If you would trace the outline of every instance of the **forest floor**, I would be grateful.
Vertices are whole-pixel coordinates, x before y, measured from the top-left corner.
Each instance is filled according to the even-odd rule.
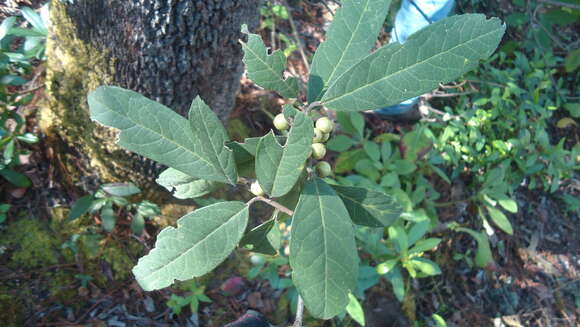
[[[136,262],[154,243],[157,226],[148,226],[146,235],[137,239],[127,228],[128,223],[120,218],[121,229],[94,238],[95,247],[82,246],[74,251],[67,247],[75,234],[92,242],[86,231],[99,222],[97,218],[82,222],[68,223],[65,219],[72,201],[83,194],[62,187],[62,172],[56,165],[53,150],[42,141],[31,146],[32,154],[26,157],[21,171],[31,178],[34,186],[23,189],[2,184],[2,203],[11,203],[14,215],[0,230],[0,326],[222,326],[239,318],[249,310],[260,312],[274,325],[285,325],[292,321],[291,302],[286,290],[272,285],[272,279],[247,277],[252,268],[247,259],[248,251],[239,251],[207,277],[199,279],[212,303],[201,303],[198,315],[186,308],[176,316],[167,305],[173,294],[188,296],[192,284],[182,283],[171,289],[147,293],[142,291],[132,277],[130,270]],[[413,326],[412,320],[424,321],[445,306],[447,326],[578,326],[580,322],[580,229],[577,215],[571,215],[552,194],[522,188],[516,195],[520,211],[510,216],[515,231],[513,235],[496,234],[492,242],[494,249],[494,265],[485,270],[472,268],[463,260],[450,259],[474,245],[467,235],[441,245],[434,256],[443,273],[435,277],[416,280],[411,284],[411,296],[401,305],[392,293],[390,284],[383,279],[366,291],[365,310],[367,327]],[[271,128],[269,115],[277,111],[281,101],[275,94],[258,89],[245,78],[231,120],[242,122],[245,136],[259,136]],[[292,39],[295,24],[305,56],[310,57],[324,36],[324,28],[331,18],[324,6],[302,2],[292,8],[292,20],[278,20],[277,30]],[[35,98],[22,112],[26,118],[28,131],[43,137],[37,126],[36,111],[43,102],[43,89],[36,91]],[[459,221],[470,215],[470,208],[459,205],[440,209],[438,213],[442,222]],[[386,131],[396,133],[407,127],[368,116],[366,124],[376,136]],[[292,73],[306,80],[308,70],[299,50],[289,56]],[[450,199],[461,191],[461,183],[442,184],[437,186],[443,200]],[[339,326],[337,321],[318,322],[307,320],[306,326]],[[175,222],[175,211],[185,210],[186,206],[176,206],[172,213],[163,212],[166,221]],[[271,46],[280,38],[264,31],[262,37]],[[282,262],[275,273],[283,277],[290,267]],[[577,123],[567,134],[578,139],[580,128]],[[578,197],[580,186],[574,184],[570,194]],[[357,326],[353,321],[340,326]],[[41,74],[43,68],[41,64],[36,71]]]

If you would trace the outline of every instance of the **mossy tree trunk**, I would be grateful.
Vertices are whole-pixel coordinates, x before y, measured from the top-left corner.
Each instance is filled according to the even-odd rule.
[[[241,24],[245,23],[252,27],[258,26],[260,0],[51,0],[51,23],[47,47],[47,87],[48,103],[41,116],[41,126],[50,145],[56,149],[58,163],[70,183],[87,185],[84,176],[94,176],[90,181],[131,181],[143,187],[150,186],[159,169],[154,163],[122,150],[116,145],[114,132],[90,122],[86,98],[88,93],[100,85],[115,85],[134,90],[185,115],[194,96],[200,95],[224,120],[233,107],[243,69],[239,41]]]

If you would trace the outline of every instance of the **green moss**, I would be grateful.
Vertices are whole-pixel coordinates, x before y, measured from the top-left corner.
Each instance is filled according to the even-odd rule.
[[[21,218],[10,224],[1,239],[5,241],[9,248],[13,250],[9,263],[10,266],[20,269],[25,268],[34,268],[58,263],[57,250],[59,245],[58,241],[42,223],[40,220],[32,218]]]
[[[77,304],[80,305],[77,300],[77,288],[79,284],[77,279],[74,277],[74,273],[66,271],[58,271],[54,273],[47,273],[49,284],[49,288],[48,290],[51,297],[55,300],[66,305],[73,305]]]
[[[15,302],[15,297],[11,295],[5,294],[0,294],[0,321],[4,327],[14,327],[23,325],[23,315],[22,304],[17,299]]]

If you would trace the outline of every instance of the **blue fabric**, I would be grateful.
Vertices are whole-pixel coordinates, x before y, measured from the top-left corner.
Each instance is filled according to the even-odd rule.
[[[391,38],[390,42],[397,42],[404,43],[408,37],[431,23],[438,21],[448,16],[454,5],[454,0],[403,0],[402,4],[395,18],[395,24],[391,34]],[[400,104],[391,106],[374,111],[383,115],[398,115],[404,113],[412,108],[418,101],[418,97],[416,97],[405,101]]]

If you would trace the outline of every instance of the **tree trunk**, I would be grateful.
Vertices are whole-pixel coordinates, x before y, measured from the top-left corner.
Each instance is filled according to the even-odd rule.
[[[90,122],[86,98],[88,93],[100,85],[115,85],[134,90],[185,115],[193,98],[199,94],[223,121],[233,107],[243,68],[241,60],[242,54],[239,43],[241,23],[256,27],[259,20],[259,0],[51,0],[51,23],[47,47],[47,87],[48,103],[41,115],[41,125],[49,143],[57,152],[59,164],[71,183],[83,185],[84,176],[93,176],[92,181],[131,181],[141,186],[149,187],[160,169],[154,163],[124,151],[116,145],[114,132]]]

